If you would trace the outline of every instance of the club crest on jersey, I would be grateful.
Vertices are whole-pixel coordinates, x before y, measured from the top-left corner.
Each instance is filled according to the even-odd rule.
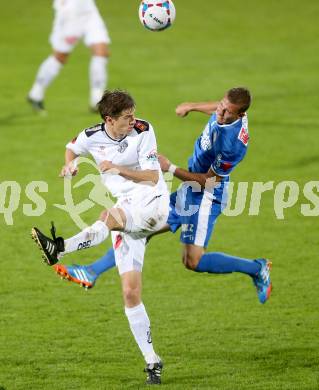
[[[249,135],[247,131],[244,127],[242,127],[239,133],[238,138],[246,147],[248,144],[249,139]]]
[[[119,144],[118,149],[117,149],[119,153],[123,153],[127,148],[128,147],[128,143],[127,140],[125,140]]]
[[[211,139],[209,133],[209,126],[207,125],[204,130],[201,137],[200,142],[201,148],[205,151],[207,151],[211,149],[212,148],[212,144]]]

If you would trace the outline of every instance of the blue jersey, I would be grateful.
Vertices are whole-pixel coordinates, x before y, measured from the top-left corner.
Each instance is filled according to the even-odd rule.
[[[205,173],[211,168],[218,176],[222,177],[221,185],[214,189],[214,195],[215,199],[221,201],[222,196],[225,183],[229,181],[229,175],[235,167],[244,157],[246,153],[249,139],[248,130],[248,121],[246,115],[232,123],[227,125],[221,125],[217,123],[215,112],[210,118],[203,132],[196,141],[193,154],[188,163],[188,168],[190,172]]]
[[[227,202],[227,184],[229,180],[229,174],[234,168],[244,157],[246,153],[249,140],[247,116],[245,116],[228,125],[219,125],[216,120],[216,114],[212,114],[201,136],[196,140],[193,154],[189,161],[188,168],[190,172],[201,173],[207,173],[210,168],[214,173],[222,178],[220,183],[214,187],[213,194],[207,190],[203,191],[199,188],[184,182],[177,192],[171,194],[170,203],[170,213],[167,222],[172,232],[176,232],[181,226],[181,241],[185,244],[192,244],[206,248],[217,220]]]

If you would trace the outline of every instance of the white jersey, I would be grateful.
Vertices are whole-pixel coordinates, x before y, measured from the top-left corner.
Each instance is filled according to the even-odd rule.
[[[133,130],[127,136],[120,140],[113,139],[107,132],[105,123],[99,124],[95,126],[84,130],[73,141],[68,143],[65,147],[71,150],[77,155],[84,155],[91,154],[97,165],[106,160],[110,161],[114,164],[127,167],[132,170],[156,170],[160,173],[158,183],[154,186],[135,182],[119,175],[106,172],[101,174],[101,178],[103,183],[110,191],[114,197],[119,198],[123,197],[146,196],[151,193],[156,195],[163,194],[169,194],[163,177],[157,157],[157,145],[153,127],[146,121],[137,119]]]

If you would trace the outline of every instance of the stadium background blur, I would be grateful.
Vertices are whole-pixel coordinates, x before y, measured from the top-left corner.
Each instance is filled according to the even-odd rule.
[[[63,203],[63,181],[57,178],[63,159],[65,143],[82,129],[100,120],[88,112],[87,49],[82,45],[76,48],[67,66],[49,89],[46,97],[47,117],[35,115],[24,101],[39,63],[49,52],[48,38],[52,21],[51,1],[35,0],[29,2],[13,0],[1,5],[0,42],[0,76],[1,80],[0,113],[0,181],[15,180],[22,186],[19,208],[13,214],[14,226],[7,226],[0,214],[1,241],[0,326],[0,387],[7,389],[84,389],[137,388],[144,380],[143,365],[130,333],[123,313],[117,271],[113,270],[103,276],[93,290],[86,292],[74,285],[60,282],[51,269],[43,264],[29,236],[30,229],[34,224],[48,230],[51,218],[66,237],[78,230],[66,213],[54,207],[53,203]],[[175,25],[165,32],[151,33],[141,26],[137,15],[138,1],[97,0],[97,4],[106,20],[112,39],[109,88],[121,87],[131,92],[137,101],[137,115],[152,122],[157,133],[159,149],[176,163],[185,167],[195,139],[208,119],[196,112],[183,119],[175,117],[174,107],[182,101],[218,99],[230,87],[242,84],[251,88],[254,98],[249,114],[251,139],[248,155],[232,176],[233,181],[257,182],[296,180],[301,190],[306,182],[318,179],[318,105],[319,33],[317,19],[319,4],[316,0],[301,2],[295,0],[239,1],[175,0],[177,15]],[[305,200],[301,192],[297,205],[285,211],[285,220],[276,219],[273,208],[274,190],[262,195],[260,215],[248,217],[248,204],[240,217],[220,217],[209,247],[249,258],[258,254],[272,258],[274,291],[269,302],[263,306],[259,304],[251,281],[242,275],[199,275],[186,271],[181,264],[178,235],[167,235],[154,239],[147,251],[144,273],[144,296],[154,328],[153,340],[166,365],[163,376],[163,387],[169,389],[318,389],[319,304],[318,269],[318,217],[303,217],[299,207]],[[23,203],[31,203],[24,193],[25,186],[32,180],[47,180],[49,191],[41,194],[47,205],[47,211],[39,217],[26,217],[23,212]],[[103,245],[68,258],[66,262],[88,262],[104,253]],[[78,188],[75,195],[78,201],[86,199],[91,187],[89,183]],[[101,207],[96,206],[85,214],[86,221],[93,221]]]

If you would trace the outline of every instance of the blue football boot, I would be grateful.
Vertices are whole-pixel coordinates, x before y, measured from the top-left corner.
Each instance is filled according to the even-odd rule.
[[[90,288],[94,287],[97,277],[97,275],[87,270],[86,266],[77,265],[67,266],[59,264],[54,265],[55,272],[63,278],[78,284],[86,289],[90,289]]]
[[[254,276],[253,277],[253,282],[256,288],[259,301],[263,304],[269,299],[272,289],[272,284],[270,278],[270,271],[273,263],[265,259],[259,259],[254,261],[262,266],[261,267],[258,273]]]

